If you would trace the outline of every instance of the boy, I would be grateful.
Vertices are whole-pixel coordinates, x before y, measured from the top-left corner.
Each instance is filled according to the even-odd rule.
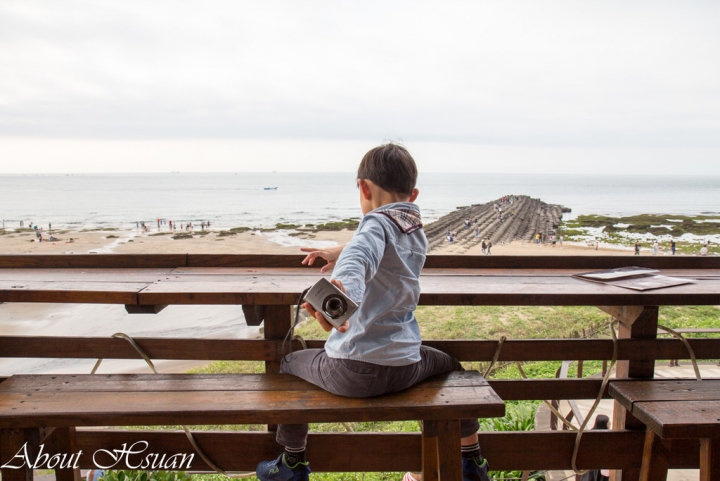
[[[324,349],[308,349],[292,353],[282,360],[281,371],[295,375],[338,395],[350,397],[370,397],[405,389],[435,374],[462,369],[459,363],[447,354],[421,345],[419,328],[414,313],[420,296],[419,275],[425,261],[428,244],[422,226],[419,209],[413,202],[418,197],[416,164],[406,149],[393,143],[371,149],[363,158],[358,169],[357,183],[364,217],[352,239],[347,245],[323,250],[303,249],[308,254],[303,263],[311,265],[318,256],[328,261],[322,272],[334,267],[332,282],[360,306],[355,314],[329,336]],[[310,471],[305,449],[308,428],[306,424],[278,425],[277,440],[286,450],[275,460],[261,462],[255,470],[260,481],[305,481]],[[487,474],[488,464],[481,456],[477,438],[478,422],[474,419],[461,422],[463,479],[467,481],[489,481]],[[328,333],[334,327],[306,302],[303,306]]]

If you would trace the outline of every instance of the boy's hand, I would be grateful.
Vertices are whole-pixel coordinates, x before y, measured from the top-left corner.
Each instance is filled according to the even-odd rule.
[[[311,315],[318,320],[319,323],[325,332],[329,332],[336,326],[334,326],[328,322],[321,312],[315,310],[308,302],[302,304],[302,307]],[[349,328],[349,321],[346,320],[342,325],[336,328],[338,332],[345,333]],[[341,281],[332,278],[330,282],[337,286],[342,292],[347,293]]]
[[[308,248],[301,248],[301,251],[308,253],[306,257],[302,262],[302,264],[312,266],[315,260],[319,257],[325,259],[328,263],[322,267],[320,272],[323,273],[330,271],[334,266],[340,254],[344,248],[345,244],[337,246],[324,249]]]

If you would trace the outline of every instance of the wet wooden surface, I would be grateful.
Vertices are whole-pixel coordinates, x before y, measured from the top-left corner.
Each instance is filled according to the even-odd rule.
[[[445,419],[504,416],[505,405],[479,373],[470,371],[442,375],[401,392],[367,399],[346,398],[334,395],[289,375],[277,374],[253,375],[166,375],[154,376],[126,375],[14,376],[0,384],[0,428],[80,426],[103,426],[197,424],[244,424]]]
[[[321,276],[318,268],[269,267],[265,268],[227,267],[179,267],[171,268],[0,268],[0,302],[114,303],[134,305],[211,304],[254,304],[273,305],[295,303],[301,292]],[[661,274],[692,279],[696,283],[641,292],[577,279],[572,276],[588,269],[503,269],[426,268],[420,277],[421,291],[420,304],[432,305],[720,305],[720,269],[661,269]]]
[[[618,381],[610,383],[609,393],[624,407],[662,438],[720,438],[720,380],[689,381],[685,380],[653,380],[649,381]]]

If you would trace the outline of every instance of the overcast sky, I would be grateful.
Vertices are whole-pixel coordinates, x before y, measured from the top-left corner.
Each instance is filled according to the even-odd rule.
[[[434,2],[346,1],[63,1],[1,0],[0,5],[0,173],[39,172],[298,171],[353,171],[365,151],[386,139],[402,140],[425,171],[704,174],[720,173],[720,1],[595,1],[438,1]]]

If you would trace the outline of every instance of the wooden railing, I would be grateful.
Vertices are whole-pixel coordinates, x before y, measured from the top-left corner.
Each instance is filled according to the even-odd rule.
[[[515,293],[505,293],[493,299],[493,293],[474,292],[472,283],[464,292],[423,292],[420,304],[467,304],[496,305],[573,305],[571,300],[602,300],[602,309],[621,319],[617,376],[631,378],[653,378],[655,359],[688,359],[688,350],[676,339],[657,339],[658,305],[720,304],[720,258],[670,257],[577,257],[429,256],[425,268],[428,274],[469,278],[487,275],[525,279],[541,274],[566,278],[569,272],[635,265],[700,275],[710,280],[694,290],[670,290],[667,296],[630,295],[603,290],[571,295],[567,302],[549,287],[546,297],[537,291],[525,298],[521,284]],[[140,305],[144,290],[140,287],[135,295],[103,294],[92,286],[76,290],[41,283],[43,272],[105,272],[104,276],[128,283],[144,269],[216,268],[219,274],[229,268],[282,269],[274,275],[289,277],[313,273],[299,269],[299,256],[172,255],[149,255],[0,256],[0,302],[106,302]],[[230,302],[259,300],[264,306],[264,340],[135,338],[151,359],[200,360],[265,360],[267,372],[278,372],[283,340],[290,322],[290,307],[298,296],[292,289],[274,294],[259,290],[237,294]],[[308,443],[314,471],[402,471],[420,469],[421,437],[412,433],[311,433]],[[537,432],[480,432],[480,442],[493,470],[544,470],[569,469],[575,436],[572,432],[553,431]],[[617,406],[613,430],[584,434],[578,458],[578,467],[623,470],[622,480],[636,480],[642,456],[644,434],[642,425]],[[123,339],[44,336],[0,336],[0,357],[136,359],[139,354]],[[195,438],[214,462],[229,471],[253,470],[258,460],[274,457],[276,449],[273,432],[198,432]],[[522,361],[609,360],[614,348],[611,339],[531,339],[505,341],[498,361]],[[490,380],[491,385],[503,400],[568,400],[595,399],[602,383],[596,378],[579,379]],[[141,439],[149,441],[157,453],[193,452],[183,432],[107,430],[78,430],[77,447],[87,453]],[[424,340],[425,344],[445,351],[461,361],[490,362],[499,344],[496,340]],[[698,442],[674,442],[670,468],[698,468]],[[698,359],[715,359],[720,356],[720,339],[690,339],[690,343]],[[347,451],[363,452],[362,460],[336,455],[339,444]],[[187,289],[174,297],[178,304],[188,304]],[[623,304],[634,299],[654,300],[657,304]],[[20,281],[38,284],[22,290],[13,288]],[[324,340],[307,340],[308,347],[323,347]],[[195,468],[209,469],[199,458]],[[80,467],[92,468],[90,457]],[[528,278],[528,270],[537,270]]]

